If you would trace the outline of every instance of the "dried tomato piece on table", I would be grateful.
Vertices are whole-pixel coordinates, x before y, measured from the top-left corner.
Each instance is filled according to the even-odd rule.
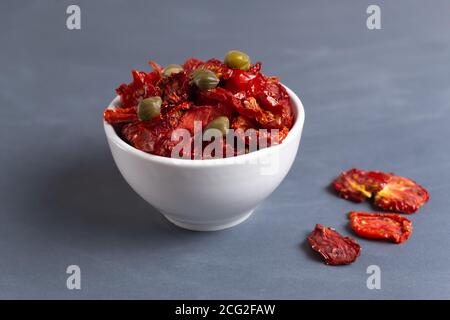
[[[309,243],[313,250],[317,251],[324,258],[324,262],[329,265],[344,265],[353,263],[360,254],[361,249],[360,245],[355,242],[355,240],[349,237],[344,237],[332,228],[323,226],[318,223],[315,228],[307,238]]]
[[[410,236],[412,232],[413,226],[411,221],[405,217],[398,214],[390,213],[377,213],[355,212],[350,212],[349,216],[350,220],[350,225],[357,235],[361,237],[373,239],[382,239],[391,241],[397,243],[401,243],[407,240]]]
[[[412,180],[402,177],[392,175],[387,183],[375,196],[374,200],[376,205],[384,210],[391,211],[396,211],[411,214],[415,212],[429,200],[429,194],[427,190]]]
[[[332,186],[339,194],[343,198],[357,202],[361,202],[366,199],[374,197],[374,204],[387,211],[396,211],[410,214],[415,212],[430,199],[427,190],[412,180],[389,173],[385,173],[380,171],[366,171],[354,168],[341,174],[338,178],[333,181]]]
[[[381,190],[388,182],[391,176],[390,174],[377,171],[366,171],[354,168],[341,173],[341,175],[333,181],[332,185],[342,198],[357,202],[361,202],[368,198],[371,198],[373,194]]]

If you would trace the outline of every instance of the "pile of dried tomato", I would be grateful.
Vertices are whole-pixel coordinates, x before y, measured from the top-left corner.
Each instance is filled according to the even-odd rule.
[[[343,173],[333,181],[332,186],[342,198],[357,202],[361,202],[367,199],[373,198],[374,204],[384,210],[410,214],[414,213],[429,200],[429,194],[426,189],[410,179],[392,174],[379,171],[367,171],[354,168]],[[364,238],[385,240],[397,243],[402,243],[410,237],[413,227],[412,222],[404,216],[394,213],[383,213],[349,212],[350,228],[359,236]],[[344,237],[331,228],[316,225],[315,229],[308,237],[308,241],[313,249],[321,254],[326,264],[333,265],[351,264],[360,255],[360,247],[352,238]]]
[[[164,68],[154,62],[149,62],[154,71],[148,72],[132,70],[133,81],[128,84],[121,84],[116,90],[121,100],[121,106],[115,110],[107,109],[104,113],[104,120],[113,125],[122,138],[136,148],[152,154],[169,157],[178,141],[171,141],[172,132],[176,129],[185,129],[194,134],[194,121],[200,121],[203,129],[208,128],[218,129],[225,133],[230,129],[246,131],[248,129],[269,129],[264,134],[270,147],[271,141],[279,143],[283,141],[293,124],[294,118],[290,97],[277,78],[266,76],[261,72],[261,62],[252,64],[247,54],[237,51],[229,51],[223,61],[214,58],[204,62],[192,57],[180,65],[170,65]],[[241,154],[224,137],[222,143],[224,150],[234,149],[233,155]],[[204,158],[196,154],[193,147],[190,159]],[[249,144],[249,138],[242,137],[244,144]]]

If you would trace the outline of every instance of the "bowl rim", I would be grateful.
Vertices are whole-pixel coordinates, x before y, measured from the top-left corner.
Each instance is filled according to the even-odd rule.
[[[237,159],[244,161],[251,161],[277,151],[285,146],[294,139],[294,133],[301,135],[303,129],[305,118],[305,113],[303,105],[299,97],[289,88],[282,83],[293,103],[295,118],[293,125],[283,142],[277,145],[262,149],[246,154],[234,157],[215,159],[182,159],[159,156],[145,152],[134,147],[119,137],[112,125],[103,120],[104,129],[107,138],[121,149],[145,160],[170,165],[194,167],[203,166],[212,166],[233,165],[237,163]],[[111,102],[107,108],[112,109],[119,105],[120,97],[116,96]]]

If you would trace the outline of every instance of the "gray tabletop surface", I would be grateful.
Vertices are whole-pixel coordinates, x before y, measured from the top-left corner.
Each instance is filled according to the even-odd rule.
[[[0,298],[151,298],[196,298],[315,299],[450,298],[450,68],[450,1],[151,1],[0,1]],[[115,166],[102,127],[102,111],[111,99],[118,84],[129,81],[131,68],[149,69],[146,62],[152,59],[164,64],[181,62],[192,55],[201,58],[222,57],[229,49],[239,49],[248,53],[253,59],[263,61],[264,73],[278,76],[302,98],[306,111],[306,120],[299,153],[286,179],[246,222],[232,229],[209,233],[190,232],[175,227],[130,189]],[[329,182],[343,170],[353,167],[391,171],[418,181],[430,190],[431,200],[416,214],[411,216],[415,227],[412,237],[402,245],[358,239],[364,251],[355,264],[343,267],[325,266],[306,244],[304,239],[317,223],[333,226],[342,234],[351,235],[346,214],[350,210],[375,210],[370,204],[355,204],[339,198],[328,190]],[[73,2],[81,7],[81,30],[67,30],[66,25],[66,7]],[[381,30],[368,30],[366,9],[372,3],[381,7]],[[66,267],[77,264],[81,269],[81,290],[68,290]],[[369,265],[378,265],[381,271],[381,289],[369,290],[366,284]]]

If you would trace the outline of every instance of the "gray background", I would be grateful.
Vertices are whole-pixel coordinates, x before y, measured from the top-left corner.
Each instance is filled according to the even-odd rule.
[[[15,1],[0,1],[0,172],[0,298],[426,298],[450,298],[449,246],[450,168],[450,71],[450,3],[445,1],[184,1]],[[102,128],[102,111],[111,99],[118,84],[129,81],[131,68],[150,69],[145,63],[152,58],[163,64],[178,63],[191,56],[202,58],[221,57],[230,49],[239,49],[264,62],[263,69],[267,74],[277,75],[303,99],[307,115],[301,147],[293,168],[282,184],[245,223],[229,230],[211,233],[199,233],[182,230],[170,224],[129,188],[114,165]],[[350,210],[375,210],[368,204],[353,204],[337,197],[326,188],[338,173],[353,166],[390,171],[415,179],[429,189],[432,200],[412,218],[415,228],[412,237],[402,245],[358,239],[364,252],[354,265],[343,267],[326,267],[305,244],[304,239],[317,222],[332,226],[348,236],[346,212]],[[69,3],[78,3],[82,10],[82,31],[70,31],[65,28],[66,8]],[[366,27],[366,7],[372,3],[380,4],[382,11],[382,31],[369,31]],[[66,290],[66,266],[78,264],[82,271],[82,291]],[[382,290],[368,290],[366,268],[373,264],[379,265],[382,272]]]

